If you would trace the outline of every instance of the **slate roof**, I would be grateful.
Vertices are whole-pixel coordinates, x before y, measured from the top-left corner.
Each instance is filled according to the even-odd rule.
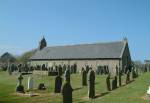
[[[101,43],[89,44],[73,45],[64,46],[60,46],[46,47],[41,50],[39,50],[29,59],[32,60],[59,60],[66,59],[64,60],[73,59],[111,59],[122,58],[122,55],[125,49],[126,43],[125,41],[118,41],[116,42]]]
[[[7,61],[12,62],[16,61],[15,57],[11,54],[7,52],[5,53],[1,56],[0,57],[0,61],[5,62],[9,62]]]

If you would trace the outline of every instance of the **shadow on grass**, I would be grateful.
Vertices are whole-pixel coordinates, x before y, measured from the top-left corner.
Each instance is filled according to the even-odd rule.
[[[100,83],[96,82],[95,81],[95,85],[98,85]]]
[[[98,95],[96,95],[94,99],[105,96],[106,95],[110,93],[111,92],[104,92],[106,93],[102,93]]]
[[[72,89],[75,91],[82,89],[82,87],[77,87],[79,88]]]
[[[129,81],[126,85],[126,83],[120,86],[123,87],[127,85],[130,84],[136,80],[133,80]]]

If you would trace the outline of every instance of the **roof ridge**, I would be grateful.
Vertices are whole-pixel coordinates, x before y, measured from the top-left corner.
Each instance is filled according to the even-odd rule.
[[[58,47],[63,47],[76,46],[80,46],[84,45],[82,46],[89,45],[93,45],[106,44],[119,43],[124,43],[124,41],[113,41],[109,42],[101,42],[89,43],[77,44],[63,45],[55,45],[57,46],[53,45],[55,46],[50,46],[44,48]]]

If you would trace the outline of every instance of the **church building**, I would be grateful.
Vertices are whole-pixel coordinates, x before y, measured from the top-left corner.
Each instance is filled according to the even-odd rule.
[[[116,67],[120,68],[120,70],[123,70],[125,66],[130,66],[131,64],[131,58],[128,43],[127,39],[124,39],[120,41],[111,42],[101,43],[85,44],[71,45],[61,46],[57,46],[47,47],[47,43],[44,37],[43,37],[39,44],[39,47],[37,51],[30,59],[30,63],[32,66],[41,65],[45,64],[47,67],[51,67],[57,65],[72,65],[76,64],[77,66],[77,70],[79,71],[84,67],[87,65],[91,66],[94,70],[96,70],[98,66],[107,66],[110,72],[116,73]]]

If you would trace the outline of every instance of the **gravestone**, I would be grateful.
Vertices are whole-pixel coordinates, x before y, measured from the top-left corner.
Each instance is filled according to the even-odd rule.
[[[71,74],[75,73],[74,72],[74,67],[75,66],[71,65],[70,70]]]
[[[120,74],[118,73],[119,69],[117,65],[116,66],[116,75]]]
[[[96,73],[98,76],[100,73],[100,68],[99,67],[101,66],[97,66]]]
[[[65,72],[64,77],[66,82],[70,83],[70,69],[68,67]]]
[[[110,74],[109,74],[106,79],[107,89],[109,91],[111,91],[111,87],[110,80]]]
[[[112,81],[112,90],[116,89],[117,87],[117,77],[116,75]]]
[[[126,78],[126,83],[127,85],[130,81],[130,73],[131,72],[127,71]]]
[[[87,84],[87,73],[83,68],[82,73],[82,86],[86,86]]]
[[[93,70],[91,69],[89,69],[88,76],[88,97],[92,99],[95,98],[95,74]]]
[[[55,82],[55,91],[53,92],[57,93],[60,93],[61,92],[62,80],[61,76],[59,74],[57,77],[56,75]]]
[[[77,73],[77,64],[75,62],[74,67],[74,73]]]
[[[64,103],[72,103],[72,94],[73,90],[69,82],[65,82],[65,83],[62,88],[63,102]]]
[[[122,74],[120,70],[119,72],[119,86],[123,85],[122,84],[122,82],[121,78]]]
[[[86,69],[87,74],[88,73],[90,68],[87,64]]]
[[[63,68],[63,73],[65,73],[66,69],[66,65],[64,64],[62,68]]]
[[[132,79],[133,79],[137,78],[137,74],[134,67],[132,69]]]
[[[59,65],[58,68],[58,74],[61,76],[63,72],[62,69],[63,69],[61,65]]]
[[[148,90],[147,89],[147,94],[150,95],[150,86]]]
[[[33,90],[33,78],[34,77],[30,76],[28,78],[28,88],[29,92],[31,90]]]
[[[46,65],[44,63],[41,68],[42,70],[43,71],[47,70]]]
[[[117,76],[115,76],[115,88],[117,88]]]
[[[44,84],[45,83],[40,83],[38,87],[38,90],[45,90],[46,88]]]
[[[16,89],[16,92],[20,93],[24,93],[24,88],[22,84],[22,82],[23,78],[21,74],[20,75],[18,78],[18,82],[19,80],[18,85]]]
[[[126,74],[128,72],[128,68],[126,64],[124,67],[124,73]]]
[[[9,76],[10,75],[12,75],[12,72],[11,65],[8,64],[7,68]]]

